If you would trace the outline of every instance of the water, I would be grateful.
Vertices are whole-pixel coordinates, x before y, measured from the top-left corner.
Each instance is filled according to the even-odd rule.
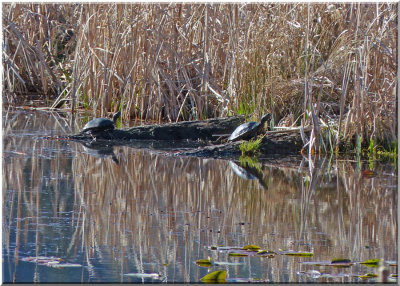
[[[393,264],[389,268],[391,274],[397,273],[397,171],[394,163],[373,161],[339,160],[332,158],[316,158],[311,162],[300,156],[260,159],[261,169],[251,176],[240,175],[231,161],[213,159],[180,157],[148,147],[135,148],[123,146],[115,147],[104,154],[99,154],[76,142],[44,139],[44,135],[63,135],[72,133],[83,126],[79,119],[72,121],[68,116],[41,112],[3,111],[3,282],[51,282],[55,283],[84,282],[199,282],[203,276],[215,270],[226,269],[228,282],[266,281],[273,282],[353,282],[376,281],[374,277],[364,281],[356,275],[377,273],[377,269],[358,264],[346,268],[324,267],[300,263],[307,261],[330,261],[335,258],[347,258],[355,262],[381,257]],[[257,245],[266,250],[289,250],[314,253],[312,257],[296,257],[279,254],[272,258],[255,256],[231,257],[224,251],[212,250],[211,246],[242,247],[251,244]],[[198,266],[195,261],[209,257],[218,262],[240,263],[232,265],[215,265],[210,268]],[[40,263],[26,260],[44,256],[48,261]],[[375,173],[370,177],[361,171],[372,168]]]

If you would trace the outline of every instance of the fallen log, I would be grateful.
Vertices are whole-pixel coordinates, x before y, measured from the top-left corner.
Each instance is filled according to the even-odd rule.
[[[303,145],[300,134],[296,133],[287,134],[283,133],[277,133],[273,131],[271,132],[266,132],[265,135],[262,139],[258,150],[261,155],[282,154],[300,154],[301,149]],[[196,149],[188,150],[183,151],[176,154],[182,156],[211,157],[220,158],[233,157],[237,157],[241,155],[240,144],[244,141],[238,141],[234,142],[229,142],[222,144],[200,147]]]
[[[239,157],[241,154],[240,145],[243,141],[230,142],[225,139],[225,143],[218,143],[216,135],[229,134],[238,126],[244,122],[244,116],[239,116],[235,117],[219,118],[200,121],[190,121],[157,125],[148,125],[102,132],[96,135],[95,141],[90,134],[80,134],[69,136],[69,138],[80,142],[96,141],[95,145],[120,146],[129,146],[135,148],[147,148],[161,150],[165,152],[169,151],[178,156],[189,156],[223,158],[228,158]],[[273,131],[265,132],[258,150],[261,155],[282,154],[299,154],[303,144],[298,130],[289,130],[287,131]]]
[[[228,134],[232,133],[234,129],[245,121],[245,116],[237,116],[235,117],[218,118],[199,121],[189,121],[173,123],[150,125],[121,129],[114,129],[113,131],[105,132],[96,135],[96,138],[110,140],[165,140],[169,141],[188,140],[199,140],[212,141],[216,140],[216,134]],[[77,134],[69,137],[73,139],[92,139],[91,134]]]

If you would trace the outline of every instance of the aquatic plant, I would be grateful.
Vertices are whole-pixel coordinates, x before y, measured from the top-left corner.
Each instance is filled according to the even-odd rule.
[[[262,139],[260,137],[259,139],[246,141],[242,142],[239,147],[242,153],[242,155],[243,157],[248,156],[257,156],[259,153],[259,149],[261,142]]]

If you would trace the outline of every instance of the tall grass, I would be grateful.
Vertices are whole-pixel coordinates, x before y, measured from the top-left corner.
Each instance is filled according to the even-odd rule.
[[[310,124],[314,127],[308,141],[315,150],[327,150],[327,145],[321,120],[328,124],[336,137],[332,141],[336,146],[358,134],[367,146],[370,139],[386,146],[397,140],[396,100],[397,42],[397,3],[351,4],[152,4],[14,4],[3,4],[3,54],[5,103],[20,104],[28,97],[41,96],[48,100],[48,105],[90,110],[99,115],[121,108],[124,118],[138,118],[157,122],[200,119],[235,114],[245,107],[257,117],[268,111],[272,112],[276,123],[288,116],[301,117],[304,126]]]

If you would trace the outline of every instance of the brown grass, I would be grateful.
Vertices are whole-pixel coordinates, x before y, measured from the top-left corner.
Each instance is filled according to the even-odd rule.
[[[157,122],[201,119],[246,112],[257,118],[266,111],[273,112],[276,126],[281,119],[300,117],[303,125],[313,124],[313,133],[308,139],[310,150],[329,150],[326,137],[333,136],[331,141],[337,145],[344,139],[349,140],[357,133],[366,145],[371,139],[387,147],[397,140],[396,98],[397,44],[397,3],[356,4],[133,4],[3,4],[3,61],[4,71],[3,86],[5,103],[15,105],[37,96],[46,99],[49,106],[93,110],[98,116],[121,108],[124,118],[138,118]]]

